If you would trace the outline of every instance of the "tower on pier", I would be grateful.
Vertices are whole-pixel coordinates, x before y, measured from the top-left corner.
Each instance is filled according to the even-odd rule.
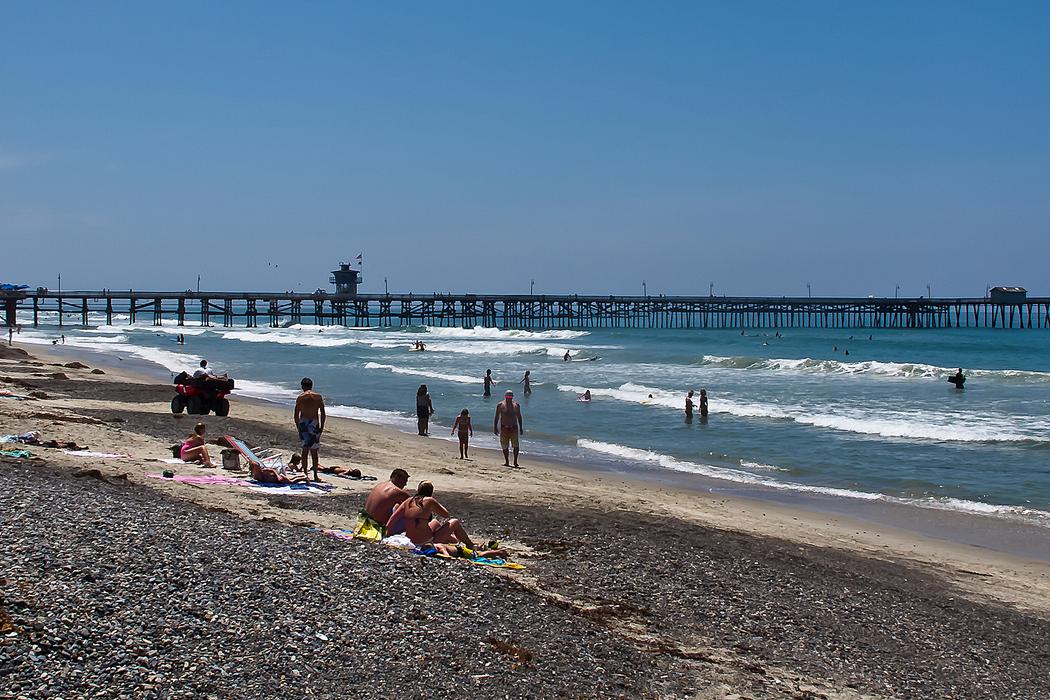
[[[332,271],[329,282],[335,285],[335,294],[342,295],[356,296],[359,284],[363,281],[361,277],[360,271],[351,269],[350,264],[341,262],[338,270]]]

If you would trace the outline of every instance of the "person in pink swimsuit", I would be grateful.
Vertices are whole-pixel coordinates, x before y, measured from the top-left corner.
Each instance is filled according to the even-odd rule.
[[[194,428],[194,432],[185,440],[180,450],[180,458],[185,462],[198,463],[205,467],[214,467],[207,449],[205,439],[206,427],[204,423],[198,423]]]

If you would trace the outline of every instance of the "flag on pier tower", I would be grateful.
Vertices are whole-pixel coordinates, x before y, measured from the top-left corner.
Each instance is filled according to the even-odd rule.
[[[356,258],[357,263],[359,266],[363,265],[363,255],[359,254]]]

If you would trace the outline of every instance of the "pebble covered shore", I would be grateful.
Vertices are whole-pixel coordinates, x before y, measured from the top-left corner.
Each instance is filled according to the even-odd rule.
[[[538,599],[503,579],[471,566],[431,560],[375,546],[344,543],[304,529],[242,520],[161,496],[152,490],[79,478],[45,466],[25,466],[6,462],[0,465],[0,508],[4,546],[0,559],[0,626],[0,698],[324,698],[609,697],[650,694],[654,689],[642,654],[602,626]]]
[[[488,532],[514,521],[517,537],[545,555],[528,561],[527,574],[504,577],[466,564],[431,560],[377,546],[336,541],[302,527],[239,518],[112,479],[77,478],[67,469],[4,460],[0,465],[0,530],[6,546],[0,557],[0,699],[41,698],[522,697],[843,698],[875,697],[1040,698],[1050,697],[1050,622],[1006,607],[961,599],[934,578],[904,566],[677,523],[658,523],[615,512],[533,513],[447,493],[444,501]],[[348,510],[359,506],[354,496],[290,500],[285,507]]]

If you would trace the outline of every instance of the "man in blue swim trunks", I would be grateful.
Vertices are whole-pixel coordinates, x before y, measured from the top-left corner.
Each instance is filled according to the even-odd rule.
[[[309,377],[302,379],[301,385],[303,392],[297,397],[293,416],[298,432],[302,450],[301,455],[303,471],[307,475],[308,455],[312,456],[313,466],[313,477],[315,481],[319,480],[318,475],[318,452],[326,418],[323,397],[312,390],[313,384]]]

